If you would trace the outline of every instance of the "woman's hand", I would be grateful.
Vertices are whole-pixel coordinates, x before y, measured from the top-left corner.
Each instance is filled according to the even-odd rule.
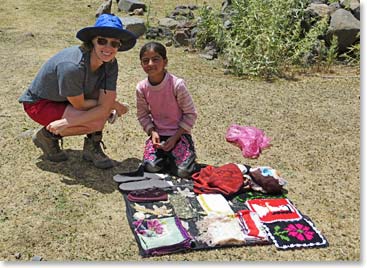
[[[50,123],[46,128],[46,129],[54,134],[58,135],[65,129],[69,126],[69,121],[68,123],[67,119],[63,118],[64,119],[57,120]]]
[[[113,109],[115,109],[117,113],[117,114],[119,117],[128,112],[129,108],[129,105],[125,103],[121,103],[117,101],[116,100],[113,106]]]

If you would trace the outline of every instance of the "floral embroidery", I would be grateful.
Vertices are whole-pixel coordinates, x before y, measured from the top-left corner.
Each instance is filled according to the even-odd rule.
[[[323,247],[328,246],[328,243],[319,230],[317,230],[311,220],[303,218],[298,221],[283,221],[272,223],[264,223],[264,226],[269,235],[270,238],[274,243],[277,248],[284,249],[304,248],[309,247]]]
[[[135,221],[133,223],[136,228],[137,229],[135,229],[137,233],[147,237],[156,237],[163,234],[164,230],[163,224],[157,219],[152,219],[154,220],[149,220],[145,221],[141,220]]]
[[[313,239],[315,232],[311,231],[309,227],[299,223],[295,223],[297,224],[289,224],[286,228],[282,229],[285,231],[281,231],[281,227],[277,225],[277,226],[274,227],[274,235],[279,236],[279,238],[286,241],[290,241],[290,240],[289,236],[293,237],[300,241],[311,240]]]
[[[281,231],[281,227],[277,225],[274,228],[274,234],[275,236],[279,236],[280,238],[281,239],[286,241],[290,241],[289,237],[285,235],[289,233],[286,231]]]
[[[154,161],[155,159],[156,158],[154,152],[155,154],[155,148],[154,150],[153,144],[151,140],[152,139],[148,139],[146,143],[144,153],[144,157],[143,155],[144,160]]]
[[[182,137],[180,141],[176,146],[173,151],[173,155],[175,156],[175,161],[177,165],[179,165],[189,158],[190,154],[189,145],[189,143],[185,137]]]
[[[308,240],[312,240],[315,233],[315,232],[312,231],[311,232],[310,227],[300,224],[289,224],[287,228],[283,229],[288,231],[288,235],[296,238],[301,241]]]

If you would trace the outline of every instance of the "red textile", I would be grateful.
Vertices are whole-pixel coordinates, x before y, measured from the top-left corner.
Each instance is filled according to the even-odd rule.
[[[202,169],[198,172],[193,174],[192,178],[194,182],[194,191],[196,194],[200,194],[219,193],[225,195],[230,195],[238,192],[243,185],[244,181],[242,172],[241,171],[236,164],[230,163],[231,164],[226,164],[220,167],[214,167],[209,165]]]
[[[260,231],[256,224],[251,215],[251,212],[248,210],[239,210],[241,211],[237,211],[236,216],[240,221],[241,222],[246,226],[247,230],[247,235],[251,236],[260,237]]]

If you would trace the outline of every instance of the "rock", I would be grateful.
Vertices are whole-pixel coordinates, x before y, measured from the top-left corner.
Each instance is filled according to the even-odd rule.
[[[330,42],[333,35],[335,35],[338,39],[338,44],[339,52],[343,52],[347,50],[347,48],[354,44],[354,42],[358,40],[357,36],[360,31],[360,21],[355,18],[352,13],[344,9],[338,9],[331,15],[331,19],[329,27],[327,33],[327,41]]]
[[[321,4],[311,3],[306,9],[305,11],[311,10],[315,13],[320,17],[329,17],[329,13],[330,11],[328,5],[324,4]]]
[[[122,10],[126,12],[131,12],[135,10],[135,9],[139,9],[142,8],[145,12],[146,10],[146,6],[143,2],[136,0],[120,0],[118,3],[118,10],[120,11]]]
[[[329,7],[329,13],[330,15],[336,11],[337,9],[341,8],[340,4],[337,2],[333,2],[335,3],[331,3],[328,7]]]
[[[189,44],[189,40],[190,38],[188,34],[187,34],[185,30],[178,30],[174,33],[173,40],[175,41],[175,45],[180,46],[187,46]]]
[[[313,4],[327,4],[328,1],[326,0],[311,0],[310,3]]]
[[[41,261],[44,259],[40,256],[33,256],[31,260],[32,261]]]
[[[178,23],[175,19],[169,18],[163,18],[159,20],[159,26],[165,27],[170,29],[172,29],[170,30],[175,29],[178,24]]]
[[[98,17],[102,14],[111,14],[111,12],[112,0],[105,0],[99,7],[96,12],[95,16]]]
[[[134,9],[134,11],[129,13],[130,17],[131,16],[135,15],[140,16],[144,15],[144,11],[143,8],[136,8],[138,9]]]
[[[143,35],[146,31],[147,30],[145,24],[144,20],[140,18],[132,17],[122,17],[124,18],[120,18],[122,22],[126,29],[134,33],[137,37],[137,38]]]
[[[352,14],[359,20],[360,20],[360,1],[358,0],[340,0],[340,6],[348,10],[351,10]]]
[[[168,40],[165,44],[166,47],[171,47],[173,44],[172,40]]]

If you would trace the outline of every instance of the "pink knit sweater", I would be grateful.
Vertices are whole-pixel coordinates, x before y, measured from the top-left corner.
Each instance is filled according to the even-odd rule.
[[[173,75],[167,72],[162,82],[158,85],[154,86],[150,84],[147,78],[139,82],[136,89],[137,107],[137,118],[146,133],[150,128],[155,127],[159,135],[168,136],[174,135],[180,127],[190,134],[197,117],[197,113],[191,96],[186,87],[184,80]]]

